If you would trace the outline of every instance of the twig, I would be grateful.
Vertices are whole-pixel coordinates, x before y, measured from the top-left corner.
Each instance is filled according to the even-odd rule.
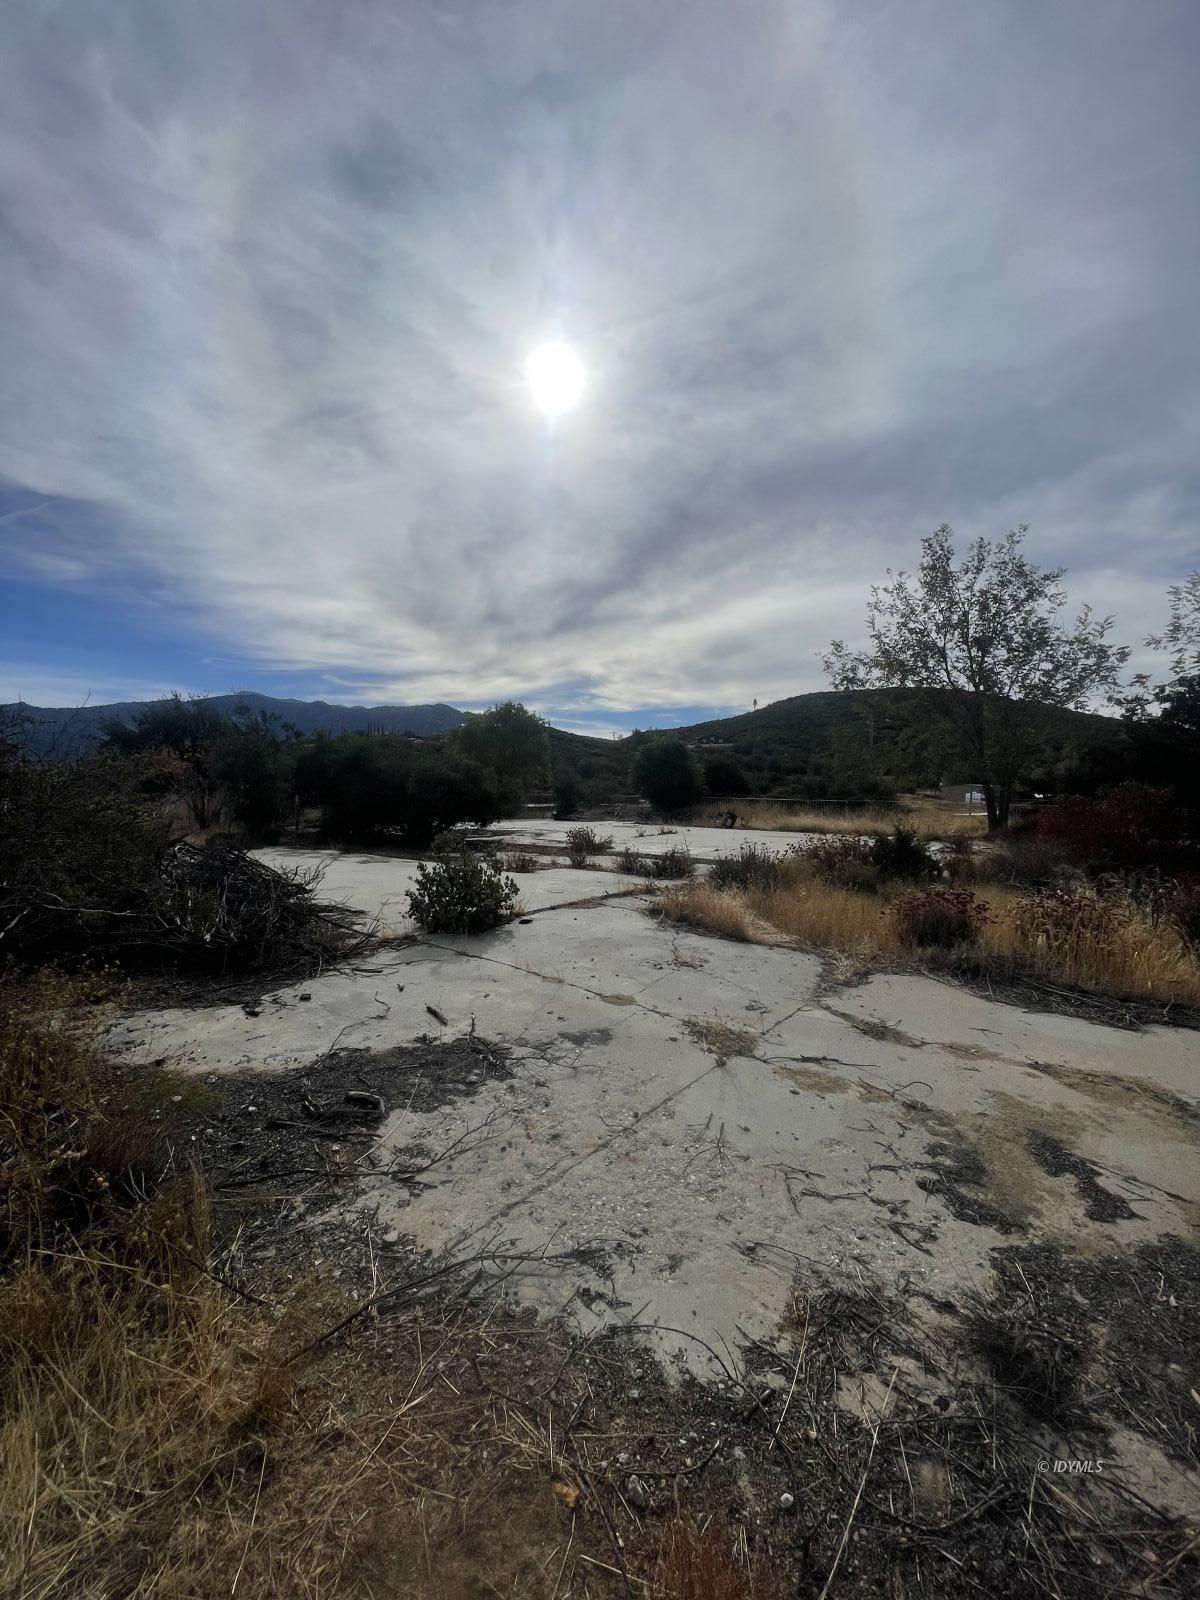
[[[877,1443],[880,1425],[899,1370],[898,1365],[893,1371],[873,1432],[866,1463],[841,1538],[834,1560],[818,1599],[825,1600],[829,1593],[839,1566],[862,1495],[872,1463]]]

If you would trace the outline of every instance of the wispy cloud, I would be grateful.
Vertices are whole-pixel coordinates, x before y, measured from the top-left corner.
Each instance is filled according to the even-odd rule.
[[[9,9],[0,59],[0,341],[0,474],[49,505],[0,517],[0,554],[46,581],[152,590],[159,604],[267,668],[328,672],[375,689],[366,698],[484,700],[513,693],[549,707],[570,682],[593,710],[750,701],[816,686],[819,645],[857,629],[866,585],[945,518],[971,536],[1030,521],[1035,554],[1073,567],[1073,589],[1138,636],[1160,621],[1162,587],[1197,558],[1200,333],[1195,315],[1198,14],[1189,0],[1126,8],[1073,0],[1012,14],[1011,0],[913,0],[905,6],[559,4],[328,4],[323,0],[114,1]],[[550,434],[531,409],[520,374],[527,349],[549,331],[574,340],[590,369],[587,402]]]

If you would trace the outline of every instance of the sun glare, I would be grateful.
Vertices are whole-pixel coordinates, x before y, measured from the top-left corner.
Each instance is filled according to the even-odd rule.
[[[551,421],[575,406],[581,398],[585,384],[584,368],[576,351],[564,341],[552,340],[539,345],[527,359],[526,370],[534,405]]]

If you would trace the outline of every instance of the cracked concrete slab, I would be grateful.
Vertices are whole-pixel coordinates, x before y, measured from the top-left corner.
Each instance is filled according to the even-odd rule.
[[[237,1005],[138,1013],[114,1024],[112,1042],[138,1059],[169,1058],[200,1072],[307,1066],[318,1081],[321,1056],[338,1044],[381,1050],[423,1035],[477,1034],[510,1047],[513,1075],[422,1114],[394,1105],[377,1138],[378,1174],[365,1176],[351,1203],[429,1251],[504,1247],[531,1257],[574,1251],[575,1269],[532,1263],[509,1287],[544,1310],[568,1309],[586,1327],[618,1318],[659,1325],[662,1349],[693,1357],[692,1333],[717,1346],[774,1337],[797,1268],[854,1283],[860,1274],[949,1303],[988,1282],[992,1248],[1025,1237],[1060,1238],[1077,1250],[1108,1250],[1169,1233],[1194,1238],[1200,1216],[1200,1053],[1196,1035],[1158,1028],[1138,1035],[1003,1006],[928,979],[889,977],[826,994],[817,958],[792,949],[730,943],[657,921],[646,895],[574,903],[601,875],[557,869],[529,875],[553,909],[476,939],[420,939],[270,995],[256,1017]],[[339,857],[326,886],[366,909],[392,903],[405,861]],[[445,1150],[460,1139],[463,1147],[419,1187],[379,1174],[404,1149]]]
[[[393,934],[417,931],[408,911],[407,891],[416,885],[418,860],[405,856],[377,855],[355,851],[327,851],[278,847],[251,852],[267,865],[281,869],[319,869],[321,876],[317,891],[320,898],[360,911],[367,919],[378,920],[383,932]],[[536,913],[553,905],[588,898],[624,893],[644,886],[640,880],[608,870],[563,868],[508,873],[517,884],[523,911]]]

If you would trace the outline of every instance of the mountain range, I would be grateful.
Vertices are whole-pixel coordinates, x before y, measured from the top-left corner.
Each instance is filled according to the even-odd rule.
[[[304,734],[322,731],[332,733],[382,731],[423,736],[445,734],[465,721],[465,713],[446,704],[354,706],[276,697],[250,691],[206,698],[206,705],[227,715],[240,706],[278,717]],[[115,720],[129,725],[155,701],[132,701],[64,708],[38,707],[19,702],[0,706],[0,719],[20,718],[25,730],[23,742],[29,753],[40,756],[53,754],[67,759],[86,752],[99,742],[105,723]]]

